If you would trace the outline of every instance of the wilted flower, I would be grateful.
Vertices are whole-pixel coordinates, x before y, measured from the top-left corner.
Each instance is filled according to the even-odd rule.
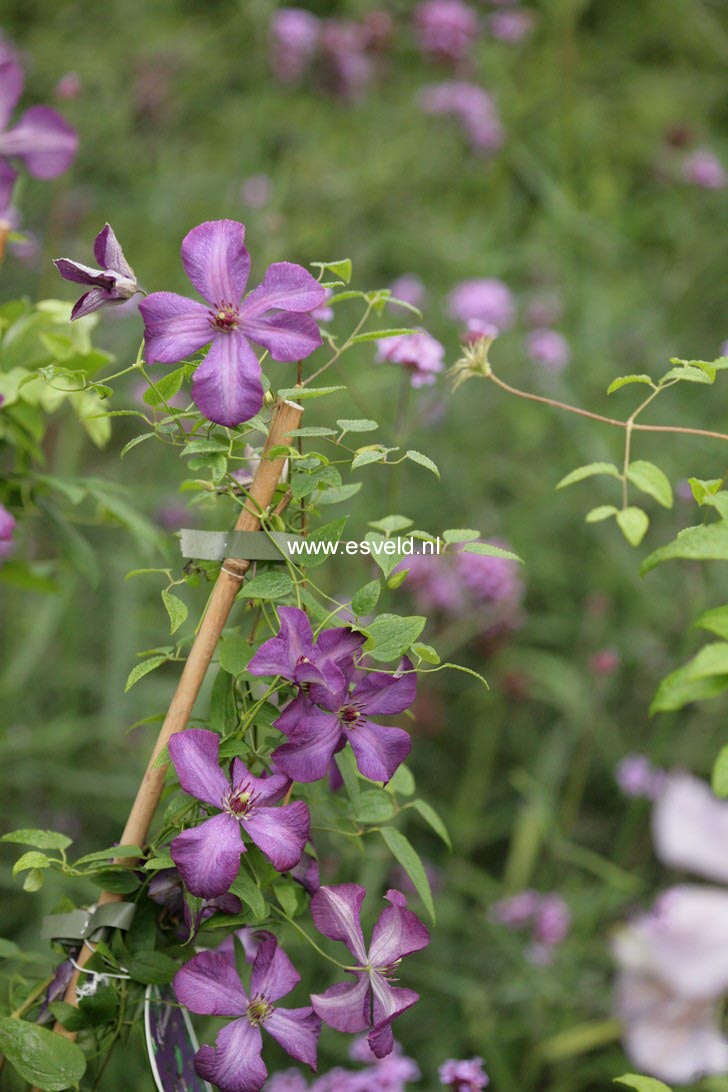
[[[94,240],[94,255],[101,269],[94,269],[67,258],[55,259],[54,263],[64,279],[75,283],[89,286],[89,290],[82,295],[74,306],[71,315],[72,320],[83,317],[105,306],[121,303],[130,299],[139,291],[134,272],[127,262],[113,230],[108,222]]]
[[[478,1057],[467,1060],[448,1060],[440,1066],[439,1075],[442,1085],[458,1092],[477,1092],[489,1086],[489,1079],[483,1068],[483,1059]]]
[[[234,758],[232,765],[232,784],[219,765],[220,738],[217,733],[199,729],[187,729],[174,735],[169,742],[169,752],[184,791],[213,807],[221,809],[220,813],[177,835],[171,843],[171,855],[189,891],[205,898],[214,898],[228,891],[239,870],[241,854],[247,851],[241,839],[241,828],[267,857],[279,872],[287,871],[299,862],[309,835],[310,818],[307,805],[300,801],[273,807],[289,789],[289,778],[280,774],[259,778],[253,776],[239,758]]]
[[[358,884],[346,883],[320,889],[311,901],[311,910],[316,927],[325,937],[345,943],[356,960],[353,983],[343,983],[332,986],[325,993],[311,996],[313,1008],[323,1021],[336,1030],[347,1033],[362,1032],[370,1028],[368,1042],[376,1057],[381,1059],[392,1052],[394,1043],[391,1025],[393,1020],[420,1000],[416,991],[391,985],[391,979],[402,958],[427,946],[430,940],[429,932],[417,916],[406,908],[406,898],[393,888],[384,897],[392,904],[383,911],[374,927],[370,947],[366,948],[360,922],[360,912],[367,890]]]
[[[476,85],[462,81],[451,81],[425,87],[420,94],[420,104],[425,113],[435,116],[452,116],[459,122],[470,145],[476,152],[489,153],[497,151],[503,144],[503,129],[492,97],[484,90]]]
[[[515,305],[511,291],[502,281],[492,278],[477,278],[461,282],[453,289],[448,298],[449,311],[453,318],[466,324],[469,320],[476,320],[491,325],[501,332],[509,329],[513,324],[515,317]]]
[[[569,343],[564,336],[556,331],[545,328],[538,328],[529,333],[526,341],[528,354],[532,361],[555,373],[559,373],[568,365],[571,355]]]
[[[472,43],[478,34],[478,17],[476,11],[461,0],[427,0],[416,7],[414,13],[414,23],[419,45],[422,52],[436,59],[456,62],[461,60],[468,54]]]
[[[381,339],[378,344],[377,357],[378,361],[398,364],[410,373],[410,382],[413,389],[435,384],[437,374],[444,371],[444,359],[445,351],[442,344],[423,329],[410,334],[398,335]]]
[[[194,956],[176,975],[173,984],[178,1001],[192,1012],[202,1015],[229,1017],[233,1020],[218,1033],[215,1048],[206,1045],[200,1048],[195,1058],[195,1069],[199,1076],[214,1083],[223,1092],[259,1092],[266,1080],[267,1070],[261,1056],[263,1045],[261,1028],[265,1029],[291,1057],[315,1070],[318,1039],[322,1023],[310,1007],[294,1009],[281,1008],[275,1003],[293,990],[300,981],[300,976],[271,933],[263,932],[261,944],[252,967],[249,996],[245,991],[234,967],[225,956],[216,952],[206,951]]]
[[[665,783],[665,775],[664,771],[653,766],[649,759],[643,754],[631,753],[622,757],[616,767],[615,772],[615,779],[620,789],[625,796],[635,798],[642,797],[653,800],[657,799]]]
[[[29,108],[22,115],[14,127],[8,128],[10,118],[23,89],[24,79],[22,68],[13,55],[6,53],[0,60],[0,161],[19,159],[34,178],[51,179],[61,174],[70,166],[78,147],[78,137],[76,131],[51,107],[42,105]],[[14,178],[15,172],[8,162],[3,162],[4,175]]]
[[[271,64],[276,77],[283,83],[292,84],[298,82],[305,73],[317,49],[320,30],[320,23],[317,17],[304,9],[296,8],[284,8],[276,11],[271,21],[270,36]]]
[[[721,189],[725,187],[728,180],[728,176],[721,162],[713,152],[706,148],[701,148],[688,155],[682,165],[682,175],[685,182],[706,189]]]
[[[0,562],[7,558],[12,551],[13,547],[12,539],[16,525],[16,520],[4,506],[0,502]]]
[[[522,40],[531,33],[534,23],[533,13],[523,8],[513,8],[493,13],[488,20],[488,30],[493,37],[509,44],[516,44]]]
[[[251,262],[244,243],[245,225],[231,220],[206,222],[188,232],[181,246],[182,261],[189,279],[208,305],[168,292],[151,293],[139,306],[145,325],[146,360],[150,363],[174,363],[212,343],[202,363],[196,368],[191,396],[203,414],[216,423],[232,427],[252,417],[262,407],[263,395],[260,364],[247,339],[265,347],[275,361],[297,361],[310,355],[322,343],[317,326],[309,312],[323,303],[324,289],[303,267],[287,262],[273,263],[267,270],[262,283],[244,298]]]

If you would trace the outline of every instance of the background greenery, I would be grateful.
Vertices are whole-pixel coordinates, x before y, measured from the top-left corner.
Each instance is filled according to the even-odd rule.
[[[403,272],[418,273],[429,293],[423,321],[457,359],[457,329],[447,316],[444,296],[458,280],[477,275],[503,277],[524,305],[544,289],[562,296],[573,360],[561,378],[543,372],[525,356],[523,321],[498,341],[491,355],[499,374],[518,385],[618,415],[634,406],[630,387],[606,399],[605,388],[614,376],[632,371],[661,374],[670,355],[713,359],[724,338],[725,194],[684,185],[668,132],[684,126],[693,145],[725,142],[726,6],[694,0],[543,0],[532,37],[515,48],[483,37],[476,49],[476,78],[495,94],[508,137],[491,161],[473,155],[451,123],[425,117],[415,105],[419,88],[442,76],[418,55],[410,28],[411,4],[392,3],[396,31],[376,81],[361,102],[347,103],[314,88],[281,89],[268,71],[267,28],[274,6],[265,0],[91,3],[5,0],[2,30],[27,54],[29,101],[48,101],[61,74],[77,71],[82,93],[61,108],[79,129],[82,147],[72,171],[51,185],[29,181],[21,198],[25,225],[39,234],[41,251],[36,263],[5,262],[0,297],[71,295],[49,262],[61,253],[88,261],[92,238],[108,218],[146,289],[187,290],[178,255],[180,237],[200,220],[232,217],[246,222],[255,278],[270,261],[352,257],[357,288],[383,287]],[[627,1065],[617,1042],[588,1050],[590,1030],[565,1046],[557,1034],[610,1017],[609,930],[667,879],[652,857],[645,805],[625,802],[613,781],[614,763],[628,750],[646,751],[657,762],[707,773],[724,736],[725,700],[650,719],[647,710],[657,682],[701,644],[687,627],[703,608],[720,602],[719,576],[703,567],[666,568],[639,579],[639,557],[610,526],[585,526],[585,508],[614,498],[600,479],[554,495],[554,483],[577,463],[619,457],[620,435],[519,401],[476,381],[451,396],[443,383],[402,403],[397,369],[373,365],[374,349],[365,345],[345,359],[354,396],[310,404],[306,424],[328,423],[328,415],[372,417],[439,462],[442,482],[413,466],[392,481],[381,468],[365,468],[348,534],[394,510],[433,530],[460,525],[505,537],[526,561],[526,619],[520,630],[495,648],[450,628],[442,650],[488,675],[490,692],[463,676],[435,675],[423,696],[412,764],[422,791],[446,817],[456,849],[451,857],[422,826],[409,833],[438,870],[438,925],[429,951],[411,962],[411,979],[424,1001],[397,1024],[399,1039],[422,1066],[427,1089],[442,1058],[481,1053],[497,1092],[585,1092],[605,1088]],[[0,780],[8,826],[53,826],[77,837],[81,853],[116,840],[156,729],[128,727],[166,707],[177,673],[166,667],[123,694],[136,652],[164,643],[167,621],[153,577],[124,581],[124,573],[150,561],[121,529],[85,527],[100,562],[96,587],[69,564],[54,568],[52,595],[4,585],[0,618]],[[144,445],[119,462],[118,451],[136,432],[122,418],[107,449],[93,447],[70,416],[60,415],[45,444],[48,467],[58,474],[88,473],[127,485],[150,520],[180,501],[177,453]],[[563,893],[574,916],[573,933],[549,968],[528,963],[521,938],[487,922],[486,906],[503,893],[529,886]],[[638,437],[637,455],[660,462],[674,480],[723,475],[726,454],[711,442]],[[60,891],[52,882],[32,901],[10,877],[11,853],[3,854],[0,932],[39,950],[37,910],[50,911]],[[726,396],[720,384],[667,394],[655,419],[725,429]],[[126,364],[136,352],[142,324],[135,314],[105,319],[95,339]],[[656,547],[692,518],[689,501],[656,514],[641,553]],[[106,1087],[151,1088],[138,1048],[109,1068]],[[22,530],[21,547],[38,560],[54,558],[59,548],[39,519]],[[331,592],[353,590],[368,578],[363,559],[353,557],[329,574]],[[271,200],[261,209],[244,204],[240,185],[260,172],[271,177]],[[590,656],[605,647],[619,652],[619,669],[607,678],[590,671]],[[372,4],[309,4],[316,13],[361,16]],[[186,518],[220,527],[220,509]],[[370,881],[383,879],[384,860],[367,860]],[[337,1061],[335,1036],[323,1038],[326,1062]]]

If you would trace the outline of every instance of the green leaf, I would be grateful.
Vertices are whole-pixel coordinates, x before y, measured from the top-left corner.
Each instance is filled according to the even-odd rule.
[[[352,599],[351,603],[352,609],[357,616],[368,614],[373,611],[378,601],[381,591],[381,584],[379,580],[373,580],[357,590]]]
[[[422,799],[417,799],[412,802],[412,805],[447,846],[450,851],[452,851],[452,844],[448,830],[443,820],[432,806]]]
[[[321,397],[344,390],[346,390],[343,385],[315,388],[311,387],[299,388],[287,388],[279,389],[277,393],[282,398],[296,401]]]
[[[402,616],[386,613],[378,616],[367,628],[368,639],[364,648],[375,660],[388,661],[400,658],[420,636],[427,619],[422,616]]]
[[[168,661],[168,657],[164,655],[156,655],[137,664],[130,672],[125,685],[125,692],[127,692],[142,678],[157,668],[162,664]]]
[[[369,521],[369,527],[386,535],[390,535],[407,530],[413,526],[413,520],[400,515],[393,514],[385,517],[379,520]]]
[[[443,538],[446,543],[460,543],[469,542],[476,540],[480,537],[480,532],[473,529],[448,529],[443,532]]]
[[[415,450],[407,450],[406,457],[411,461],[429,470],[440,480],[440,472],[435,462],[425,455]]]
[[[360,451],[356,454],[351,463],[351,471],[363,466],[376,462],[380,462],[386,459],[386,451],[379,449],[373,449],[369,448]]]
[[[367,824],[372,824],[384,822],[392,818],[394,813],[394,806],[391,794],[380,788],[366,786],[361,789],[354,811],[355,817],[358,821]]]
[[[512,552],[488,543],[471,543],[464,544],[462,552],[507,559],[522,563],[524,563],[519,556]]]
[[[436,665],[441,662],[441,658],[435,649],[430,645],[418,642],[412,644],[412,651],[425,662],[431,664]]]
[[[179,391],[185,378],[186,367],[181,367],[154,380],[154,388],[150,387],[144,392],[143,397],[144,402],[153,407],[162,405],[164,401],[169,402]]]
[[[379,427],[376,421],[369,419],[337,419],[337,424],[343,433],[352,432],[364,432],[376,430]]]
[[[350,498],[358,492],[362,487],[363,482],[355,482],[318,491],[315,498],[315,504],[318,506],[340,503]]]
[[[304,893],[302,888],[294,883],[278,882],[273,885],[273,891],[280,905],[289,918],[293,918],[300,914],[304,908]]]
[[[287,571],[273,570],[258,574],[243,584],[239,597],[244,598],[268,600],[277,600],[285,597],[293,591],[293,582]]]
[[[639,546],[649,526],[649,518],[643,510],[634,506],[630,506],[617,512],[616,520],[626,539],[633,546]]]
[[[407,838],[398,830],[392,827],[385,827],[379,830],[385,843],[411,880],[427,911],[434,925],[436,919],[430,884],[420,858]]]
[[[596,475],[607,475],[616,478],[620,478],[621,474],[615,465],[604,462],[594,462],[575,469],[559,481],[555,488],[558,490]]]
[[[350,282],[352,274],[352,261],[348,259],[335,260],[328,262],[310,262],[313,267],[328,271],[336,277],[348,284]]]
[[[313,531],[308,537],[308,542],[312,544],[321,544],[320,553],[311,553],[307,552],[300,555],[307,568],[316,567],[324,563],[329,556],[334,556],[336,552],[335,546],[341,539],[348,517],[346,516],[325,524]],[[330,552],[324,548],[328,543],[331,547]]]
[[[638,460],[630,464],[627,473],[627,477],[638,489],[654,498],[658,503],[667,508],[673,508],[673,494],[670,481],[661,469],[652,463],[642,460]]]
[[[353,753],[350,748],[346,748],[335,755],[336,761],[349,798],[355,809],[357,807],[361,792],[356,761]]]
[[[670,1087],[655,1078],[631,1074],[627,1074],[615,1079],[613,1083],[624,1085],[633,1089],[637,1092],[671,1092]]]
[[[31,846],[37,849],[56,849],[61,850],[66,848],[72,844],[72,839],[63,834],[54,831],[37,829],[19,829],[7,833],[0,837],[0,841]]]
[[[359,334],[352,338],[351,343],[356,344],[375,341],[390,337],[408,335],[414,332],[411,327],[400,327],[398,328],[391,328],[364,332]]]
[[[138,952],[133,956],[128,966],[129,974],[133,980],[145,984],[151,984],[162,985],[170,982],[179,968],[175,960],[161,952],[151,949],[146,949]]]
[[[728,560],[728,522],[722,521],[711,524],[687,528],[678,535],[676,539],[655,551],[644,560],[640,570],[643,575],[662,562],[674,559],[697,560]]]
[[[110,892],[118,894],[129,894],[137,890],[140,882],[133,869],[120,866],[116,868],[112,867],[98,871],[90,871],[86,873],[87,878],[95,885]]]
[[[401,764],[387,785],[387,790],[401,796],[412,796],[416,787],[414,777],[410,770],[405,764]]]
[[[669,675],[661,682],[650,708],[651,713],[677,710],[692,701],[700,700],[717,695],[728,687],[728,642],[715,642],[705,646],[693,659]]]
[[[72,1041],[36,1024],[3,1016],[0,1020],[0,1050],[24,1080],[46,1092],[60,1092],[78,1084],[86,1069],[86,1059],[81,1049]]]
[[[161,593],[162,599],[170,619],[170,634],[174,634],[184,622],[188,615],[188,607],[182,600],[167,589],[163,589]]]
[[[28,872],[23,885],[23,890],[29,893],[34,893],[42,887],[44,882],[44,871],[38,868],[33,868]]]
[[[585,518],[587,523],[592,523],[599,522],[612,516],[617,514],[619,510],[614,505],[604,505],[596,507],[588,512]]]
[[[699,617],[693,624],[693,628],[702,628],[714,633],[724,639],[728,641],[728,605],[724,606],[713,608],[703,613]]]
[[[250,875],[243,868],[238,875],[229,890],[251,909],[257,923],[263,922],[266,918],[268,909],[260,889]]]
[[[12,872],[14,878],[19,872],[26,871],[33,869],[43,869],[48,867],[51,863],[48,857],[44,854],[36,850],[32,850],[23,854],[15,863]]]
[[[728,797],[728,743],[722,747],[714,764],[712,774],[712,788],[715,795],[723,798]]]
[[[610,395],[625,385],[638,383],[653,386],[653,381],[649,375],[643,374],[632,374],[618,377],[612,381],[607,389],[607,394]]]
[[[99,861],[129,858],[135,859],[139,859],[144,856],[144,852],[139,846],[133,845],[121,845],[112,847],[85,855],[74,862],[74,867],[85,864]]]
[[[236,632],[224,633],[219,646],[218,652],[220,667],[233,676],[238,676],[246,669],[249,661],[255,651],[255,645],[250,644],[247,638]]]
[[[661,384],[674,379],[681,381],[687,381],[695,383],[712,384],[715,378],[715,370],[711,368],[706,369],[691,365],[688,365],[674,368],[667,372],[661,379]]]

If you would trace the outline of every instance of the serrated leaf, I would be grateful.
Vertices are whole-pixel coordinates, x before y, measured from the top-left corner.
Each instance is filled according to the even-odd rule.
[[[129,858],[138,859],[144,857],[144,852],[139,846],[131,845],[120,845],[88,854],[80,858],[74,862],[74,867],[85,864],[99,861]]]
[[[588,512],[585,518],[586,523],[594,523],[602,521],[618,513],[617,507],[612,505],[603,505],[596,507]]]
[[[673,504],[673,494],[670,481],[661,469],[652,463],[642,460],[638,460],[630,464],[627,473],[628,480],[643,492],[653,497],[658,503],[667,508],[671,508]]]
[[[616,520],[624,536],[631,545],[636,547],[640,544],[649,526],[649,518],[643,510],[634,506],[630,506],[617,512]]]
[[[723,798],[728,797],[728,743],[722,747],[714,764],[712,774],[712,789],[716,796]]]
[[[522,559],[516,554],[511,551],[502,548],[488,543],[475,543],[471,542],[463,545],[462,552],[464,552],[512,560],[523,564]]]
[[[716,523],[688,528],[681,532],[676,539],[655,551],[643,561],[640,571],[643,575],[659,564],[670,559],[699,560],[728,560],[728,522],[722,521]]]
[[[362,488],[362,482],[355,482],[318,491],[314,499],[316,506],[330,505],[340,503],[351,498],[354,495]]]
[[[412,802],[412,805],[446,845],[451,852],[452,850],[452,844],[448,830],[443,820],[432,806],[427,802],[421,799],[417,799]]]
[[[82,1050],[71,1040],[38,1025],[10,1017],[1,1017],[0,1022],[0,1050],[24,1080],[45,1092],[58,1092],[78,1085],[86,1069],[86,1060]]]
[[[174,634],[186,620],[188,615],[188,607],[180,598],[172,593],[167,589],[162,589],[161,596],[170,619],[170,634]]]
[[[243,584],[239,597],[244,598],[268,600],[277,600],[288,596],[293,591],[293,582],[288,572],[277,570],[258,574]]]
[[[625,385],[638,383],[653,386],[653,381],[649,375],[643,374],[632,374],[618,377],[610,383],[607,389],[608,396]]]
[[[382,661],[389,661],[401,658],[421,633],[426,622],[426,618],[422,616],[402,616],[386,613],[378,616],[367,628],[368,638],[364,649],[375,659]]]
[[[613,464],[602,462],[595,462],[593,463],[584,465],[575,469],[560,480],[555,487],[558,490],[579,482],[596,475],[607,475],[619,479],[621,475],[617,467]]]
[[[465,529],[457,528],[455,529],[449,529],[444,531],[442,536],[445,542],[449,544],[455,544],[469,542],[476,540],[480,537],[480,532],[473,529]]]
[[[407,450],[406,457],[411,461],[427,469],[440,479],[440,472],[435,462],[427,456],[415,450]]]
[[[354,457],[351,463],[351,470],[376,462],[380,462],[386,459],[386,452],[382,450],[376,450],[369,449],[358,452]]]
[[[337,419],[337,424],[343,433],[350,432],[364,432],[376,430],[379,427],[377,422],[370,419]]]
[[[379,580],[373,580],[359,589],[352,598],[351,605],[355,615],[360,616],[370,613],[376,605],[381,592],[381,584]]]
[[[677,367],[670,370],[661,378],[661,384],[672,380],[687,381],[695,383],[712,384],[715,378],[715,369],[708,371],[696,366],[688,365],[687,366]]]
[[[382,827],[380,832],[383,839],[397,861],[408,875],[422,901],[433,924],[436,920],[435,910],[430,885],[423,865],[419,856],[407,838],[398,829],[391,827]]]
[[[25,828],[9,832],[0,837],[0,842],[6,842],[31,846],[37,849],[64,849],[72,844],[72,839],[61,833],[53,831],[31,828]]]
[[[137,664],[130,672],[125,685],[125,692],[127,692],[142,678],[167,661],[169,657],[162,655],[158,655],[152,657]]]
[[[384,517],[379,520],[374,520],[369,522],[369,526],[375,530],[379,531],[386,535],[396,534],[398,532],[405,531],[414,525],[412,519],[395,514]]]

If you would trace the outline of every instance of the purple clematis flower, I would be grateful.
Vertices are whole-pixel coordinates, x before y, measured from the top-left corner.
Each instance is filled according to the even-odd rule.
[[[16,173],[7,160],[20,159],[32,176],[42,179],[52,179],[63,173],[70,166],[78,147],[78,137],[76,132],[53,108],[43,105],[31,107],[24,112],[14,127],[8,128],[10,117],[23,89],[24,77],[21,66],[11,54],[5,54],[0,61],[0,164],[2,183],[6,186],[14,181]]]
[[[314,639],[310,622],[304,611],[294,607],[281,607],[278,611],[281,628],[276,636],[263,643],[248,664],[248,672],[258,676],[280,676],[303,687],[313,683],[336,690],[344,685],[346,680],[343,668],[353,664],[353,656],[364,644],[364,636],[346,627],[338,627],[323,631]]]
[[[368,1042],[376,1058],[382,1058],[392,1052],[394,1041],[391,1026],[393,1019],[419,1001],[419,995],[413,990],[392,986],[391,981],[394,970],[402,958],[427,946],[430,940],[429,932],[416,915],[407,909],[405,896],[392,888],[384,897],[392,904],[383,911],[374,927],[370,947],[366,948],[360,922],[361,907],[366,894],[365,888],[357,884],[346,883],[320,889],[311,901],[311,910],[316,927],[325,937],[345,943],[356,960],[353,983],[338,983],[319,995],[312,995],[311,1001],[315,1012],[327,1024],[336,1030],[348,1033],[358,1033],[370,1028]]]
[[[262,1026],[296,1060],[316,1071],[318,1039],[322,1023],[311,1008],[281,1009],[274,1003],[294,989],[301,977],[272,934],[263,932],[263,939],[252,967],[249,996],[245,991],[236,970],[224,955],[207,951],[195,956],[176,974],[173,985],[178,1000],[192,1012],[202,1015],[232,1017],[232,1021],[218,1033],[215,1048],[203,1045],[195,1056],[195,1069],[199,1076],[214,1083],[223,1092],[260,1092],[267,1077],[267,1070],[262,1058]]]
[[[9,556],[13,548],[13,536],[16,525],[16,520],[0,502],[0,563]],[[2,400],[2,396],[0,396],[0,405]]]
[[[367,671],[352,671],[342,687],[334,690],[311,684],[307,698],[293,700],[299,705],[293,716],[289,705],[275,724],[289,739],[273,753],[276,766],[295,781],[310,782],[326,776],[333,755],[350,742],[360,771],[366,778],[387,783],[410,752],[411,740],[407,732],[400,728],[383,726],[370,719],[376,716],[391,716],[402,712],[412,704],[416,695],[416,676],[411,663],[406,657],[401,660],[398,674]]]
[[[126,260],[121,247],[111,226],[107,223],[97,236],[94,245],[94,255],[101,268],[95,269],[67,258],[55,259],[54,263],[63,278],[72,282],[89,286],[89,290],[74,305],[71,315],[72,320],[80,318],[105,306],[126,302],[139,291],[134,272]]]
[[[232,428],[259,412],[263,401],[260,364],[248,341],[264,346],[274,360],[292,362],[307,357],[322,344],[316,321],[307,313],[322,305],[326,290],[301,266],[287,262],[274,263],[267,269],[262,283],[244,298],[251,262],[244,243],[245,225],[231,220],[205,222],[189,231],[181,246],[182,261],[191,283],[205,300],[206,304],[169,292],[152,293],[139,305],[145,324],[146,358],[149,363],[177,363],[211,342],[210,350],[195,372],[191,394],[200,411],[212,421]]]
[[[228,890],[238,872],[241,854],[246,851],[241,838],[241,827],[279,872],[287,871],[299,862],[309,835],[310,819],[307,805],[300,801],[276,807],[272,806],[286,793],[290,783],[286,776],[279,774],[264,778],[254,777],[238,757],[232,762],[232,784],[219,765],[219,736],[211,731],[188,729],[173,736],[169,743],[169,751],[183,790],[205,803],[221,809],[220,813],[181,833],[171,842],[171,855],[189,891],[206,899],[215,898]]]

